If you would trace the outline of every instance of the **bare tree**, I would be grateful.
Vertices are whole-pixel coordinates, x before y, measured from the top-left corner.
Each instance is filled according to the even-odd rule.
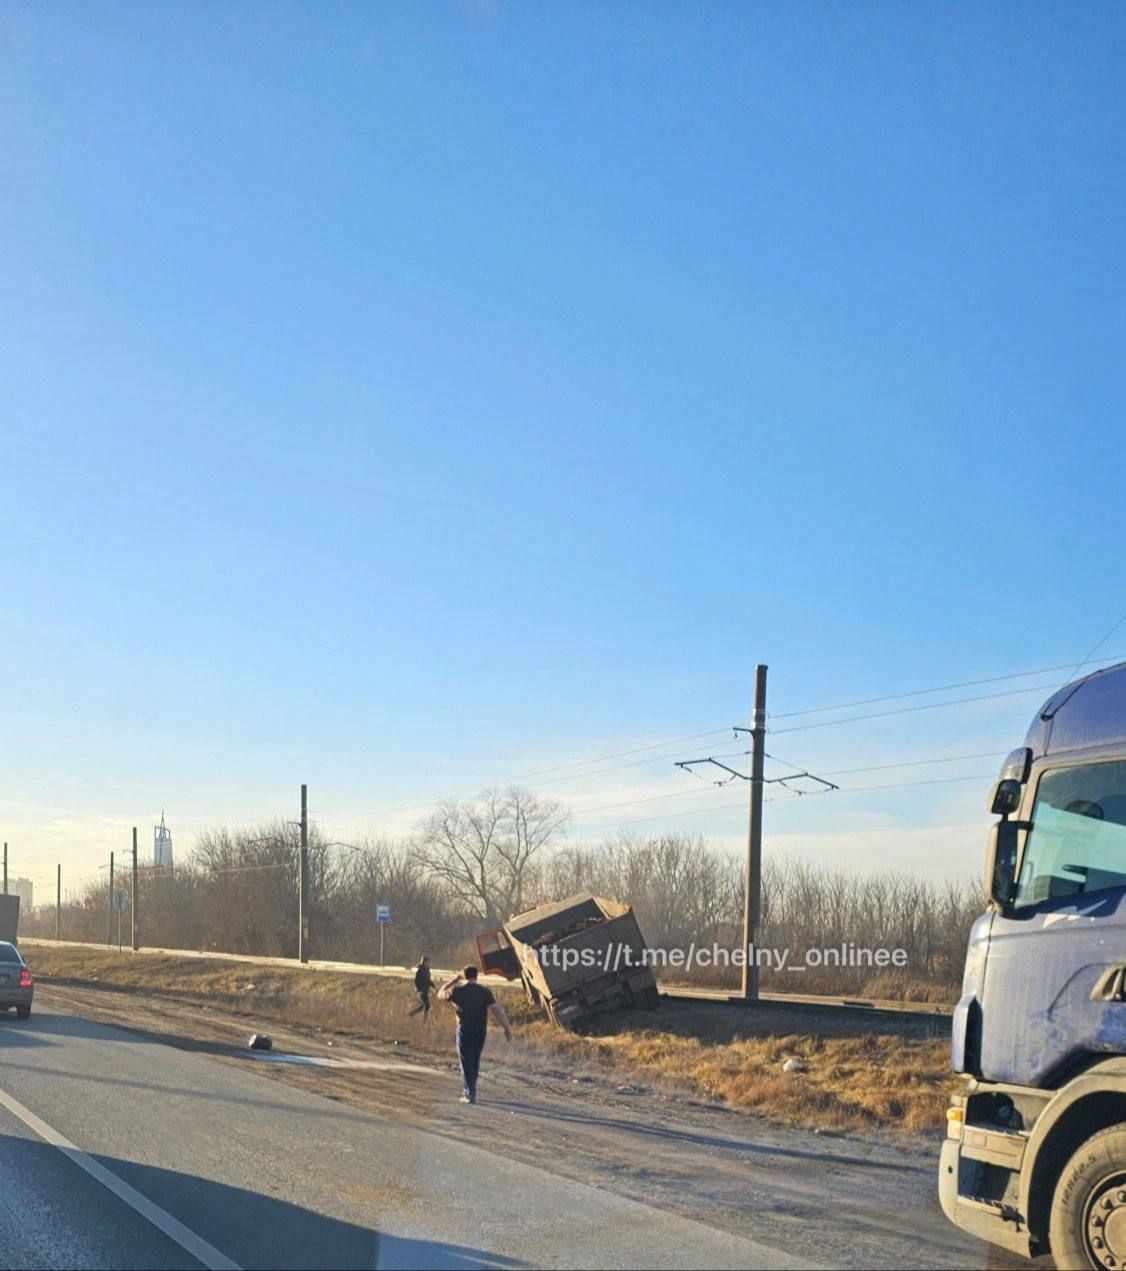
[[[389,902],[395,919],[388,934],[392,960],[408,960],[428,951],[440,966],[471,957],[473,934],[533,904],[585,890],[633,904],[644,932],[654,948],[737,947],[740,941],[744,887],[741,856],[698,838],[672,834],[643,837],[621,833],[601,843],[556,845],[568,815],[561,806],[518,789],[436,809],[409,844],[376,837],[355,840],[357,850],[329,844],[316,826],[310,828],[309,884],[315,957],[373,961],[381,952],[375,906]],[[807,950],[839,948],[842,943],[906,951],[907,965],[901,969],[827,964],[800,977],[801,991],[944,1000],[957,993],[969,925],[982,907],[977,880],[941,882],[889,870],[859,874],[776,854],[764,862],[761,947],[792,950],[791,965],[800,965]],[[298,838],[292,825],[278,821],[257,826],[206,830],[177,869],[143,868],[138,880],[146,946],[292,956],[296,948]],[[63,931],[68,939],[104,940],[109,888],[103,874],[79,887],[63,906]],[[47,904],[20,918],[25,934],[53,935],[54,907]],[[694,982],[735,984],[737,970],[721,967],[693,971]],[[793,990],[796,977],[766,968],[766,987]]]
[[[490,925],[499,925],[507,917],[522,910],[533,893],[539,858],[564,830],[570,814],[562,804],[514,786],[502,793],[494,789],[483,791],[475,801],[446,801],[421,823],[415,841],[415,856],[422,869],[445,885],[460,902]]]

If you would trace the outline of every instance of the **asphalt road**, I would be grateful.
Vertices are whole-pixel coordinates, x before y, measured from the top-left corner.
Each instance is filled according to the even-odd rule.
[[[227,1064],[82,1018],[39,1008],[29,1022],[0,1018],[0,1267],[305,1268],[482,1267],[784,1267],[809,1265],[775,1249],[445,1137],[345,1107],[319,1095],[264,1079],[253,1062]]]

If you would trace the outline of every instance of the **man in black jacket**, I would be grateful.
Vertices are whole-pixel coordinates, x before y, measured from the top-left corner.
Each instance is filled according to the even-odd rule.
[[[512,1041],[512,1030],[503,1007],[495,999],[490,989],[477,983],[478,971],[476,966],[470,965],[441,986],[438,992],[439,999],[452,1001],[457,1015],[456,1042],[463,1082],[462,1103],[476,1104],[476,1091],[481,1054],[486,1041],[488,1016],[492,1015],[503,1029],[506,1041]]]
[[[430,996],[432,984],[430,966],[430,961],[428,955],[423,955],[415,972],[414,983],[419,1001],[418,1005],[408,1012],[408,1016],[414,1016],[421,1012],[424,1017],[424,1022],[428,1022],[430,1007]]]

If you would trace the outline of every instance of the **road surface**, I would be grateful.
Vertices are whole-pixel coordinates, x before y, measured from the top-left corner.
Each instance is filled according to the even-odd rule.
[[[0,1265],[7,1267],[297,1268],[494,1267],[793,1267],[812,1263],[772,1247],[388,1118],[349,1108],[308,1090],[265,1079],[256,1062],[224,1063],[143,1036],[38,1005],[31,1021],[0,1018]]]

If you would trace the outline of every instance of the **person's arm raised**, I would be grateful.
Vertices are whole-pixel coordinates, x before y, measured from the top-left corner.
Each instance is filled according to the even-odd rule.
[[[451,991],[462,979],[461,973],[455,975],[445,982],[438,990],[437,996],[442,1000],[449,1000]]]

